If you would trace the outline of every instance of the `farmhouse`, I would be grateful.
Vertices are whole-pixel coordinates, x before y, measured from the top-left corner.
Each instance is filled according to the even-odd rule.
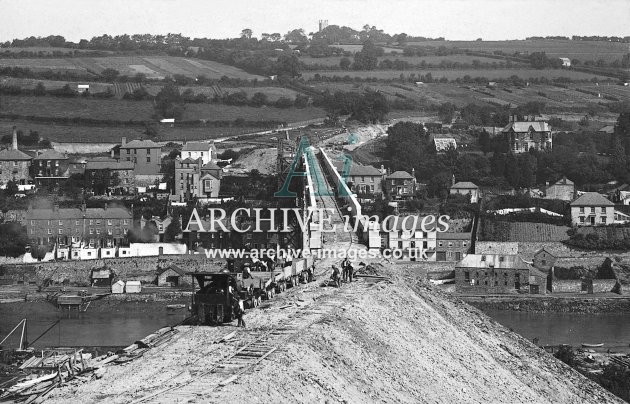
[[[530,149],[539,150],[552,150],[552,133],[550,125],[546,122],[542,121],[536,121],[533,117],[528,121],[516,121],[514,117],[510,117],[511,120],[507,126],[502,129],[502,133],[507,141],[510,149],[513,153],[527,153]]]
[[[581,196],[570,204],[571,208],[571,218],[573,226],[596,225],[605,225],[612,224],[615,219],[615,214],[614,203],[609,200],[599,193],[593,192],[586,192]]]
[[[201,142],[187,142],[183,147],[181,151],[181,158],[189,158],[193,160],[202,159],[202,163],[206,164],[216,159],[217,155],[217,150],[214,142],[209,143]]]
[[[547,184],[545,191],[545,199],[557,199],[567,201],[573,201],[575,194],[575,187],[574,183],[565,177],[564,177],[555,183],[551,185]]]

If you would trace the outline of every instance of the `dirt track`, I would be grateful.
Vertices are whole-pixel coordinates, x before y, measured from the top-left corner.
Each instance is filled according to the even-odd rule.
[[[126,365],[110,367],[101,379],[57,389],[47,402],[131,402],[173,385],[191,380],[237,350],[258,333],[316,308],[318,300],[334,299],[338,306],[322,315],[321,319],[297,334],[291,342],[224,387],[206,386],[204,392],[192,398],[191,402],[231,402],[246,403],[269,402],[445,402],[535,402],[572,402],[587,403],[618,402],[614,397],[519,336],[501,326],[471,306],[418,283],[398,265],[380,271],[393,279],[391,283],[379,283],[371,287],[360,282],[343,286],[340,294],[336,289],[319,287],[324,275],[316,282],[286,291],[261,310],[252,310],[246,316],[247,330],[238,330],[234,342],[211,344],[237,328],[232,326],[216,327],[181,327],[180,334],[166,346],[150,351],[141,358]],[[150,402],[173,402],[173,397],[158,393]]]

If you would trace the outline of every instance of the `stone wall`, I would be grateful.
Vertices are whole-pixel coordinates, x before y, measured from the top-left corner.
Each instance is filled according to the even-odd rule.
[[[570,279],[572,280],[564,280],[552,279],[552,293],[586,293],[586,291],[582,291],[582,280],[578,279],[576,280]]]
[[[598,293],[617,292],[618,288],[617,287],[617,283],[618,283],[616,279],[593,279],[592,282],[592,292],[589,287],[589,293]]]
[[[47,262],[28,264],[8,264],[0,266],[0,279],[5,284],[17,284],[18,282],[43,284],[46,279],[56,283],[65,283],[80,286],[89,286],[92,269],[102,268],[106,266],[112,269],[116,278],[124,280],[139,280],[144,283],[154,282],[157,270],[174,264],[187,271],[206,270],[219,270],[225,268],[226,264],[221,260],[210,260],[200,253],[196,255],[162,256],[102,259],[83,261],[67,261]]]

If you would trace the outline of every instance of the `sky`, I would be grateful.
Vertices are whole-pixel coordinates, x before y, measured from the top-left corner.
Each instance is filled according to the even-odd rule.
[[[444,37],[450,40],[473,40],[479,38],[486,40],[523,39],[528,36],[581,35],[630,36],[630,0],[313,0],[309,1],[285,0],[0,0],[0,42],[30,36],[61,35],[72,41],[107,34],[111,35],[145,33],[157,34],[178,33],[191,37],[225,38],[238,36],[243,28],[250,28],[257,38],[262,32],[284,34],[295,28],[303,28],[307,34],[317,30],[318,19],[328,20],[329,24],[344,25],[359,30],[367,23],[391,34],[404,32],[409,35],[431,37]]]

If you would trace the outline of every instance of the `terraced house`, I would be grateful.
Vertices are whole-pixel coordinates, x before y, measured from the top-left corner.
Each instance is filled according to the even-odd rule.
[[[135,163],[134,174],[137,176],[145,176],[158,175],[161,167],[161,146],[151,140],[134,140],[127,143],[124,136],[121,141],[121,145],[112,149],[112,158]]]
[[[37,244],[84,245],[96,248],[105,247],[124,246],[128,229],[132,227],[132,213],[125,208],[117,207],[109,207],[106,203],[104,208],[86,208],[85,204],[78,208],[60,208],[56,205],[51,209],[27,209],[25,216],[25,224],[30,241]]]
[[[41,151],[37,151],[32,163],[32,171],[35,182],[39,186],[47,186],[58,185],[69,177],[69,171],[68,158],[66,155],[51,149]]]

